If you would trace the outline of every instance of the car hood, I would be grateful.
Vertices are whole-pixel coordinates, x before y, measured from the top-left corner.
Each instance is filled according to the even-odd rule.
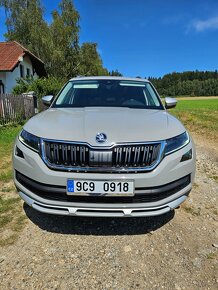
[[[33,117],[25,124],[24,129],[33,134],[40,137],[51,139],[71,141],[79,141],[86,142],[94,146],[109,146],[114,143],[123,142],[133,142],[154,141],[167,139],[185,132],[184,126],[174,117],[164,110],[151,110],[124,108],[90,108],[86,108],[51,108]],[[97,143],[95,139],[97,133],[105,133],[107,136],[107,142],[102,144]]]

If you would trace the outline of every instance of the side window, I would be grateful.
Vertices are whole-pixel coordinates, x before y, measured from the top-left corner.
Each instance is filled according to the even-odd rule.
[[[160,106],[160,103],[158,98],[155,92],[149,83],[148,83],[145,88],[145,93],[148,99],[148,105],[153,106]]]
[[[20,78],[23,78],[24,76],[24,67],[21,63],[20,65]]]
[[[56,102],[57,105],[59,105],[63,103],[65,103],[66,98],[69,96],[69,93],[73,87],[72,82],[68,82],[61,92]]]
[[[31,73],[30,74],[30,69],[28,67],[26,70],[26,76],[29,77],[30,77]]]
[[[1,79],[0,81],[0,94],[4,94],[4,85]]]

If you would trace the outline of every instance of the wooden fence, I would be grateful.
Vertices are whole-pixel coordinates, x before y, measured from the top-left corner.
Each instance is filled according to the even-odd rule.
[[[35,113],[35,104],[34,97],[29,95],[20,95],[4,94],[0,94],[0,125],[3,125],[11,123],[16,123],[22,120],[32,117]]]

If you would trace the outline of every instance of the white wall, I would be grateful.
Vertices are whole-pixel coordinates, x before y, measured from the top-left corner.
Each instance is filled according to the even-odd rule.
[[[17,67],[13,70],[15,71],[10,72],[6,72],[6,81],[4,85],[5,85],[5,93],[11,93],[12,89],[16,84],[16,79],[20,77],[20,72],[19,67]]]
[[[30,70],[30,74],[31,76],[32,74],[34,78],[34,79],[38,77],[36,73],[33,75],[33,70],[32,63],[28,55],[23,58],[23,61],[11,72],[0,72],[0,78],[3,82],[5,87],[5,93],[11,93],[14,86],[16,86],[16,80],[20,78],[20,64],[22,64],[24,68],[24,76],[26,77],[27,72],[27,68],[31,69]]]

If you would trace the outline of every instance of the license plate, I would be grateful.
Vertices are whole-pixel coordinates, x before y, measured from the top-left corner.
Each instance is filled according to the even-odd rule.
[[[70,195],[79,195],[100,196],[133,196],[134,194],[134,181],[110,181],[82,180],[78,180],[68,179],[67,182],[67,194]]]

